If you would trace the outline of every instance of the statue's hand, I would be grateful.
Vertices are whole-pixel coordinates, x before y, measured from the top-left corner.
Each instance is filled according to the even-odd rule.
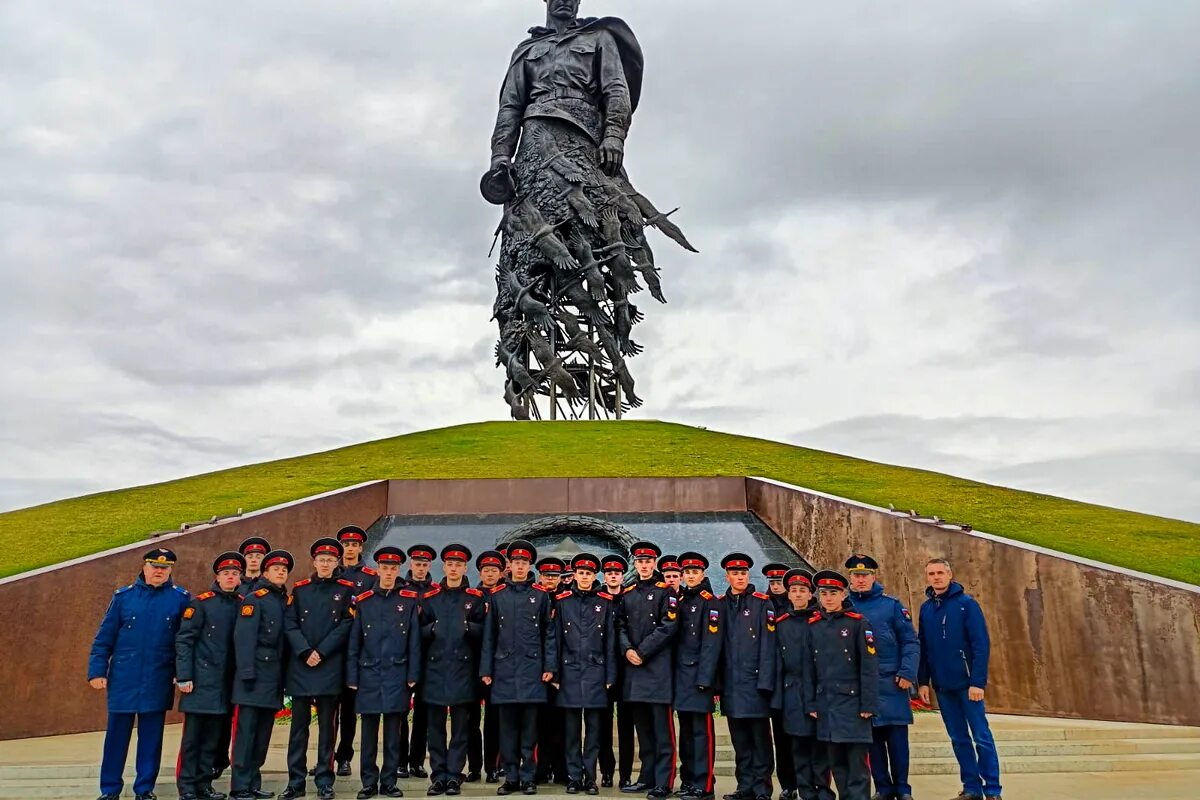
[[[495,169],[499,167],[506,167],[510,165],[511,161],[510,157],[502,154],[497,154],[492,157],[491,162],[491,169]]]
[[[620,172],[623,162],[624,143],[619,138],[613,137],[604,138],[600,147],[600,161],[603,171],[610,176],[616,175]]]

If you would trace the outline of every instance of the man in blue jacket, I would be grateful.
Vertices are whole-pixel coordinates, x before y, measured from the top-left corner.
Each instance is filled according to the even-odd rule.
[[[137,800],[153,800],[161,757],[165,713],[174,703],[175,639],[183,612],[191,597],[186,590],[172,583],[171,574],[176,557],[173,551],[157,547],[144,555],[142,571],[136,582],[116,590],[95,637],[89,659],[87,680],[94,689],[107,691],[108,718],[100,776],[100,800],[118,800],[124,786],[123,774],[135,720],[138,728],[134,790]]]
[[[920,610],[919,627],[920,657],[918,676],[920,698],[930,703],[930,686],[936,692],[939,708],[959,765],[963,789],[957,800],[976,800],[1001,797],[998,754],[987,720],[984,703],[990,645],[986,622],[979,605],[953,578],[950,562],[936,557],[926,565],[927,597]]]
[[[854,609],[866,618],[873,632],[878,655],[879,691],[878,713],[873,717],[873,742],[870,753],[870,765],[875,786],[875,800],[912,800],[912,790],[909,781],[909,743],[908,726],[914,724],[909,693],[916,680],[920,649],[909,611],[899,599],[885,594],[883,585],[877,581],[878,562],[869,555],[855,554],[846,561]]]

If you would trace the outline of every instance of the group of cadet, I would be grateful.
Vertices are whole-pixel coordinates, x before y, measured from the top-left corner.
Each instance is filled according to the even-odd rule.
[[[138,582],[117,590],[92,645],[88,681],[108,692],[109,720],[100,775],[101,800],[117,800],[134,723],[138,729],[136,797],[154,800],[165,714],[178,686],[184,721],[176,779],[181,800],[225,800],[213,783],[229,768],[232,800],[271,799],[261,776],[277,714],[291,696],[285,800],[304,796],[311,776],[320,800],[333,799],[335,778],[351,775],[357,719],[361,719],[358,799],[402,796],[398,778],[430,778],[426,795],[460,795],[466,782],[498,782],[497,794],[537,794],[539,783],[562,782],[567,793],[597,795],[602,785],[653,799],[714,800],[717,700],[734,748],[736,787],[723,800],[771,800],[773,775],[785,800],[910,800],[908,736],[914,687],[927,702],[933,684],[963,772],[962,800],[1000,796],[998,763],[982,706],[989,648],[983,616],[941,559],[930,561],[920,637],[906,608],[875,579],[879,565],[864,553],[850,556],[846,574],[765,564],[766,594],[749,582],[754,561],[744,553],[728,553],[720,561],[729,589],[716,596],[707,576],[709,559],[696,551],[667,556],[651,541],[633,544],[628,562],[622,555],[577,554],[567,564],[520,540],[473,558],[480,582],[472,586],[465,573],[473,555],[465,545],[381,547],[373,555],[375,569],[363,563],[364,530],[349,526],[311,545],[312,574],[287,586],[295,559],[256,536],[214,559],[212,587],[193,597],[170,580],[175,554],[162,548],[148,552]],[[316,719],[316,763],[308,769],[310,730]],[[429,567],[440,556],[444,577],[435,583]],[[640,770],[633,774],[635,736]]]

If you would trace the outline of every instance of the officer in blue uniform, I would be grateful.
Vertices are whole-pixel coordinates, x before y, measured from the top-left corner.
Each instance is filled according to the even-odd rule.
[[[464,544],[452,543],[442,548],[443,578],[425,593],[421,602],[421,625],[424,665],[421,689],[423,702],[427,705],[431,784],[426,795],[460,795],[469,741],[468,727],[472,709],[479,706],[478,662],[486,613],[486,602],[482,591],[471,586],[464,573],[472,554]],[[450,737],[447,743],[447,714],[450,719]]]
[[[910,692],[917,678],[920,648],[910,612],[899,599],[885,594],[883,585],[877,580],[878,562],[867,554],[854,554],[846,561],[854,609],[865,617],[874,635],[879,669],[879,709],[873,721],[873,742],[870,755],[870,766],[874,781],[876,800],[912,800],[912,790],[909,781],[909,726],[913,724]]]
[[[556,703],[561,712],[565,727],[566,792],[571,795],[583,791],[590,795],[597,795],[596,770],[600,747],[600,730],[608,699],[608,691],[616,682],[617,657],[615,629],[614,596],[596,585],[596,576],[602,561],[591,553],[580,553],[572,559],[571,567],[574,577],[571,588],[556,594],[556,630],[560,645]]]
[[[674,657],[673,705],[679,719],[680,797],[684,800],[712,800],[715,788],[715,741],[713,715],[720,668],[723,618],[721,599],[714,595],[705,571],[709,565],[708,558],[697,552],[684,552],[678,558],[682,579],[679,606],[679,630]]]
[[[772,705],[782,716],[782,726],[777,732],[789,750],[795,774],[793,780],[799,800],[834,800],[835,795],[829,787],[828,768],[824,745],[816,740],[816,720],[810,716],[814,700],[809,694],[811,688],[812,652],[809,619],[816,610],[811,573],[796,568],[785,571],[784,581],[790,608],[776,617],[776,640],[779,657],[776,684]]]
[[[622,698],[632,713],[642,761],[637,781],[620,789],[627,793],[646,793],[647,797],[661,800],[671,794],[675,770],[674,727],[671,712],[674,666],[672,648],[678,629],[678,598],[658,576],[655,563],[662,554],[659,546],[642,540],[630,548],[638,579],[622,594],[617,631],[620,649],[625,661]]]
[[[212,567],[215,578],[209,590],[197,595],[183,611],[182,620],[175,642],[176,681],[181,693],[179,710],[185,714],[176,779],[180,800],[222,800],[226,796],[212,789],[216,755],[223,739],[222,732],[229,729],[232,716],[231,694],[234,675],[234,631],[241,602],[238,590],[246,559],[237,552],[224,552],[215,559]]]
[[[793,777],[796,773],[796,768],[792,760],[789,738],[785,732],[782,711],[773,707],[771,717],[772,735],[774,747],[776,771],[781,787],[780,800],[797,800],[797,789]],[[761,571],[767,582],[767,593],[773,604],[776,616],[791,612],[791,606],[784,583],[784,578],[789,568],[787,564],[773,562],[762,566]]]
[[[396,786],[397,770],[408,752],[401,737],[401,721],[408,716],[413,688],[421,677],[420,603],[417,591],[406,586],[398,573],[407,556],[399,547],[383,546],[373,553],[379,575],[375,587],[355,597],[351,608],[352,622],[347,652],[346,683],[357,691],[356,702],[362,717],[362,733],[360,755],[361,800],[381,794],[388,797],[403,797],[403,791]],[[378,756],[381,723],[383,730],[383,755],[381,772]]]
[[[376,570],[366,565],[361,555],[366,541],[366,533],[360,526],[348,525],[340,529],[335,537],[343,546],[339,577],[354,583],[353,594],[358,595],[372,587],[378,576]],[[357,694],[348,687],[344,687],[339,698],[337,713],[339,726],[335,756],[337,776],[350,776],[353,758],[357,715],[355,700]]]
[[[538,784],[555,782],[565,785],[567,781],[566,753],[564,747],[565,726],[563,713],[557,704],[557,688],[552,685],[547,688],[547,702],[538,709],[538,748],[537,755],[538,769],[535,779]],[[538,582],[550,595],[553,600],[559,592],[569,588],[565,579],[568,573],[566,562],[557,557],[547,556],[538,560],[535,566],[538,573]]]
[[[402,723],[401,732],[407,754],[398,771],[397,777],[427,778],[429,775],[424,766],[427,754],[427,734],[428,730],[427,709],[425,703],[415,702],[412,711],[412,726],[410,732],[407,716]],[[433,585],[433,579],[429,569],[436,556],[435,548],[427,544],[419,543],[411,546],[407,549],[409,568],[404,587],[418,592],[418,597],[422,597]],[[414,692],[415,697],[420,697],[420,686]]]
[[[811,714],[817,721],[817,739],[825,743],[840,800],[868,800],[870,793],[870,775],[867,763],[869,748],[873,741],[871,719],[878,713],[879,685],[876,642],[870,624],[860,613],[846,609],[848,579],[836,572],[825,570],[814,575],[820,609],[809,618],[813,668],[810,677]]]
[[[100,775],[100,800],[117,800],[124,786],[123,773],[135,720],[138,730],[134,791],[138,800],[152,800],[160,765],[165,712],[173,706],[175,668],[174,645],[182,614],[191,597],[185,589],[174,584],[170,576],[177,557],[170,549],[156,548],[144,554],[142,572],[134,583],[117,589],[102,620],[92,645],[88,666],[88,682],[94,689],[107,691],[108,718]]]
[[[231,778],[231,800],[264,800],[275,795],[261,788],[261,769],[267,756],[275,714],[283,707],[285,658],[287,647],[285,616],[290,599],[285,585],[295,560],[288,551],[274,550],[264,555],[261,574],[242,601],[234,633],[236,673],[232,698],[236,707]]]
[[[601,777],[601,787],[608,788],[613,786],[613,777],[618,765],[618,753],[614,752],[613,729],[611,722],[615,711],[617,715],[617,730],[620,770],[619,780],[621,788],[629,784],[633,760],[633,745],[634,733],[631,715],[622,710],[624,705],[620,701],[624,658],[618,653],[617,668],[617,683],[608,689],[608,702],[601,730],[599,762]],[[614,615],[619,617],[624,578],[628,563],[624,556],[610,554],[603,557],[601,565],[605,591],[614,596]]]
[[[286,800],[304,795],[307,772],[307,755],[311,722],[310,707],[316,706],[318,731],[315,782],[320,800],[332,799],[334,779],[334,740],[337,729],[336,708],[344,685],[346,652],[352,621],[350,608],[355,586],[351,581],[337,577],[337,569],[344,549],[335,538],[325,537],[314,542],[310,548],[314,571],[311,576],[294,583],[285,626],[289,647],[286,678],[286,687],[294,702],[289,733],[288,758],[289,784],[281,797]]]
[[[479,770],[482,765],[488,783],[498,783],[500,779],[499,722],[498,713],[490,701],[490,687],[482,686],[483,707],[474,706],[469,727],[471,739],[468,757],[468,782],[479,780]],[[490,595],[491,590],[501,582],[506,568],[506,557],[498,550],[486,550],[477,557],[475,563],[480,580],[476,588],[483,592],[485,599]]]
[[[536,549],[526,540],[515,540],[508,547],[510,578],[491,589],[479,670],[480,678],[491,688],[491,702],[500,709],[499,739],[506,780],[497,790],[497,794],[508,795],[519,789],[525,794],[537,794],[535,752],[537,744],[537,708],[547,701],[547,687],[555,676],[558,665],[558,641],[551,595],[530,578],[530,568],[536,557]]]
[[[756,590],[748,575],[754,561],[747,554],[735,552],[725,556],[722,561],[729,587],[722,599],[724,617],[722,654],[723,672],[721,699],[721,712],[727,719],[735,757],[736,791],[725,796],[726,800],[769,800],[771,793],[771,775],[774,768],[770,726],[771,696],[774,690],[776,658],[774,606],[769,596]]]

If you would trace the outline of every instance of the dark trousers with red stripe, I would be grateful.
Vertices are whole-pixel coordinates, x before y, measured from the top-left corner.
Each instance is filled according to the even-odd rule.
[[[565,723],[565,753],[564,757],[567,780],[585,786],[596,783],[596,771],[600,750],[600,736],[606,709],[598,708],[583,709],[568,708],[559,710]],[[607,721],[611,729],[611,717]]]
[[[535,780],[536,772],[535,754],[537,747],[537,712],[540,704],[506,704],[498,705],[500,720],[500,731],[499,736],[505,781],[511,784],[518,783],[530,783]]]
[[[293,698],[292,712],[287,755],[289,779],[288,785],[298,790],[305,789],[308,768],[307,756],[310,734],[311,716],[310,707],[315,704],[317,711],[317,754],[314,781],[318,788],[331,787],[336,779],[333,767],[334,743],[337,726],[338,695],[330,695],[307,698]]]
[[[231,794],[239,794],[261,789],[262,783],[261,768],[266,759],[275,718],[276,711],[272,709],[243,706],[239,706],[236,711],[236,725],[233,736],[232,747]]]
[[[674,781],[675,763],[675,738],[671,708],[668,704],[646,703],[627,703],[632,713],[642,761],[638,781],[659,788],[671,789]]]
[[[467,727],[473,703],[448,706],[426,704],[427,708],[428,729],[427,736],[430,764],[430,782],[445,781],[459,781],[466,763],[469,737]],[[447,741],[446,719],[448,713],[450,720],[450,735]]]
[[[867,759],[870,745],[863,743],[831,743],[826,744],[829,763],[837,790],[839,800],[869,800],[871,777]]]
[[[196,794],[211,787],[213,777],[216,773],[216,757],[221,748],[222,730],[228,731],[229,715],[185,713],[176,773],[176,780],[179,795]]]
[[[835,800],[835,795],[830,786],[831,777],[826,744],[820,742],[813,736],[790,736],[786,737],[790,744],[792,762],[795,768],[795,785],[801,800]]]
[[[772,795],[771,775],[774,768],[769,718],[731,718],[727,720],[734,751],[737,792],[757,797]]]
[[[212,767],[213,768],[212,779],[219,778],[222,773],[232,765],[232,749],[231,745],[233,729],[236,719],[232,714],[222,715],[223,721],[217,735],[218,739]]]
[[[354,742],[357,724],[356,709],[357,690],[345,686],[339,698],[338,713],[339,718],[337,743],[335,751],[335,761],[339,763],[352,761],[354,754]]]
[[[402,755],[408,755],[402,746],[401,729],[403,720],[408,716],[404,713],[393,713],[389,714],[363,714],[361,718],[362,722],[362,732],[360,747],[360,776],[364,789],[376,789],[387,790],[396,785],[396,773],[402,762]],[[379,752],[381,722],[383,743],[382,776],[380,771]]]
[[[712,794],[714,790],[715,739],[713,717],[712,713],[691,712],[679,711],[678,715],[679,719],[679,748],[681,785],[685,785],[697,790],[704,794]]]

